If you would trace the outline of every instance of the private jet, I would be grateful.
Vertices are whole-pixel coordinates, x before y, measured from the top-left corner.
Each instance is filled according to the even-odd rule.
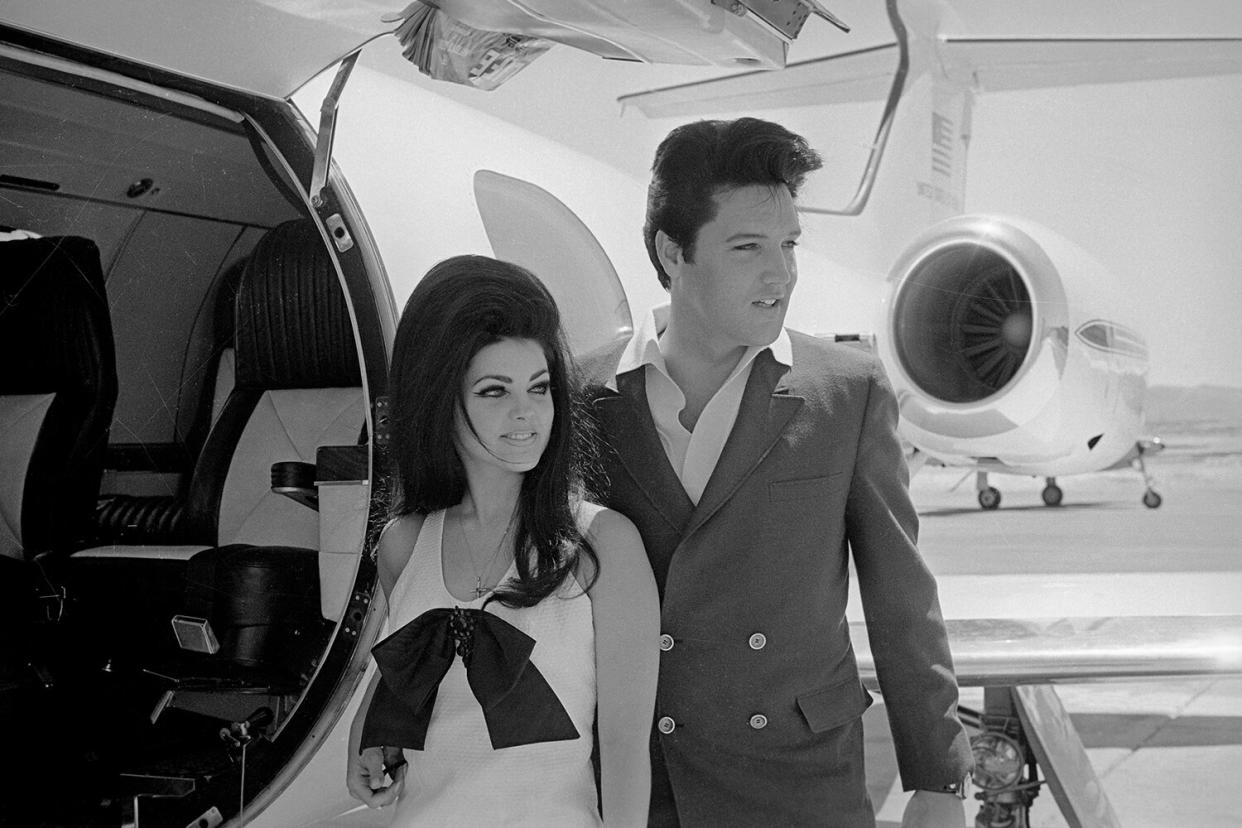
[[[0,824],[56,826],[370,825],[377,817],[351,801],[344,787],[345,740],[384,621],[372,543],[387,514],[385,374],[399,303],[428,265],[454,252],[488,252],[526,264],[547,281],[567,311],[572,347],[582,354],[630,333],[632,319],[613,251],[634,245],[639,222],[618,222],[603,202],[642,204],[642,182],[610,163],[522,124],[547,110],[488,115],[462,95],[496,95],[590,60],[650,91],[624,102],[642,110],[669,100],[679,116],[722,72],[747,95],[777,95],[768,84],[814,72],[813,96],[835,65],[786,66],[790,47],[808,25],[844,37],[842,22],[816,2],[440,0],[435,11],[488,44],[470,62],[430,39],[454,85],[417,76],[410,25],[427,7],[398,10],[374,0],[235,0],[212,4],[143,0],[89,3],[7,1],[0,4],[0,336],[8,359],[0,389],[0,608],[0,725],[6,737]],[[1137,444],[1145,345],[1109,303],[1078,302],[1103,277],[1078,247],[1021,220],[960,213],[960,191],[937,181],[962,175],[954,143],[972,95],[969,70],[956,63],[950,104],[909,116],[912,131],[952,118],[931,140],[932,167],[917,174],[916,203],[937,213],[892,267],[881,353],[899,385],[907,439],[946,463],[961,454],[1048,476],[1115,463]],[[1125,623],[1084,625],[1077,657],[1036,645],[1066,638],[1063,628],[978,622],[950,629],[963,680],[1000,688],[995,703],[1014,715],[979,721],[999,784],[988,803],[1017,812],[1032,783],[1009,772],[1037,744],[1045,766],[1067,767],[1082,751],[1054,735],[1070,723],[1043,685],[1071,678],[1239,672],[1242,621],[1229,616],[1206,632],[1190,618],[1154,625],[1167,646],[1150,658],[1150,630]],[[883,154],[888,177],[906,108],[927,76],[937,3],[887,3],[895,40],[870,58],[888,103],[853,211],[869,199]],[[565,109],[565,95],[543,93],[542,106]],[[368,115],[350,124],[342,113],[356,103]],[[807,203],[806,222],[830,207]]]

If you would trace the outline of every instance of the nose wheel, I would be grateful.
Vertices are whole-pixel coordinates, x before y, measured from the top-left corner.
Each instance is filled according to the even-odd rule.
[[[1001,502],[1001,492],[997,489],[989,484],[986,472],[978,472],[976,476],[976,481],[977,497],[980,507],[985,510],[996,510],[999,506]]]
[[[1143,505],[1150,509],[1155,509],[1160,507],[1162,503],[1162,496],[1154,489],[1155,483],[1154,479],[1147,469],[1144,457],[1149,451],[1155,453],[1163,449],[1163,445],[1159,438],[1154,438],[1151,442],[1139,441],[1136,445],[1137,453],[1131,464],[1136,466],[1143,476],[1146,488],[1142,498]]]
[[[1041,493],[1041,497],[1045,506],[1054,507],[1061,505],[1063,498],[1063,491],[1056,483],[1055,478],[1051,477],[1046,478],[1046,484]]]

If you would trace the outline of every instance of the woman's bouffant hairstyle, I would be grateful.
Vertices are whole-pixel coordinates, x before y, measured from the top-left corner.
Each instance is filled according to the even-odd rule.
[[[433,266],[408,299],[397,330],[389,379],[391,452],[396,478],[395,516],[429,513],[459,504],[466,492],[466,472],[455,447],[455,414],[465,415],[461,387],[471,360],[482,348],[506,338],[533,340],[541,346],[547,361],[555,414],[548,443],[538,464],[525,474],[519,496],[514,537],[517,579],[508,581],[493,597],[507,606],[533,606],[556,589],[585,553],[596,566],[596,555],[577,527],[576,506],[583,498],[584,432],[572,384],[572,367],[555,301],[544,285],[524,267],[482,256],[466,255],[448,259]]]
[[[655,234],[661,229],[682,248],[687,261],[693,261],[695,240],[701,227],[715,218],[717,207],[713,197],[722,189],[751,185],[786,185],[794,198],[808,174],[822,166],[821,158],[802,137],[775,123],[745,116],[735,120],[704,120],[674,128],[657,148],[648,192],[644,239],[649,256],[662,286],[669,289],[670,279],[659,260],[655,245]]]

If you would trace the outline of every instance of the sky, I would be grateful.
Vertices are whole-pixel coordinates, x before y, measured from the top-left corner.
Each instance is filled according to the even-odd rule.
[[[1242,74],[1211,77],[981,93],[976,100],[967,171],[966,210],[1031,218],[1088,251],[1116,277],[1115,315],[1141,329],[1152,351],[1149,383],[1171,385],[1215,384],[1242,387],[1242,278],[1242,140]],[[593,229],[619,271],[635,312],[662,299],[641,250],[642,190],[653,147],[673,122],[647,121],[632,111],[618,119],[617,95],[720,74],[716,69],[606,65],[595,57],[558,47],[491,94],[417,78],[394,50],[367,53],[374,67],[436,94],[410,107],[417,124],[397,142],[364,151],[338,141],[338,154],[354,187],[377,152],[388,158],[443,135],[428,136],[426,111],[450,130],[457,117],[441,101],[498,116],[536,134],[537,143],[485,135],[493,129],[471,119],[468,134],[484,143],[449,144],[443,152],[488,157],[480,164],[527,178],[557,194]],[[1166,4],[1143,1],[1087,4],[957,0],[952,33],[987,36],[1059,33],[1075,36],[1242,35],[1242,5],[1216,0],[1180,5],[1172,17]],[[809,331],[875,329],[877,284],[883,280],[882,266],[835,258],[832,244],[807,244],[791,323]],[[872,0],[835,0],[828,5],[855,27],[848,37],[814,19],[790,50],[791,63],[828,50],[856,49],[891,39],[881,4]],[[819,134],[830,163],[823,174],[855,182],[880,113],[879,104],[839,106]],[[379,178],[373,188],[392,209],[367,216],[382,225],[401,212],[389,179]],[[618,170],[628,183],[591,186],[594,168],[584,157],[613,169],[596,180],[612,182]],[[342,99],[342,129],[350,129],[347,116],[363,92],[359,83]],[[370,114],[354,112],[355,135],[373,132]],[[318,96],[304,95],[303,109],[315,113]],[[854,234],[862,224],[836,226],[834,233]],[[397,238],[402,228],[376,231]],[[559,159],[556,143],[572,149]]]

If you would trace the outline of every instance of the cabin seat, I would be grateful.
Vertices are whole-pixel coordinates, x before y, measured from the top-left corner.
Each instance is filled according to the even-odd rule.
[[[145,545],[152,544],[181,545],[210,543],[209,538],[192,536],[184,519],[186,492],[193,465],[234,384],[234,321],[237,291],[246,261],[242,257],[219,276],[213,290],[212,311],[202,325],[211,331],[210,344],[199,354],[187,354],[183,372],[203,375],[208,379],[199,386],[197,403],[183,402],[190,424],[185,435],[182,449],[190,460],[185,483],[175,495],[137,495],[109,490],[106,478],[96,508],[96,544]]]
[[[319,446],[358,444],[366,411],[352,324],[336,272],[315,225],[297,219],[274,228],[262,238],[245,265],[235,300],[234,339],[234,382],[206,438],[191,477],[182,521],[195,544],[157,545],[104,544],[75,553],[73,570],[82,597],[96,605],[84,617],[110,619],[96,644],[111,660],[114,654],[146,663],[178,650],[170,621],[173,615],[193,614],[210,619],[220,645],[217,661],[256,665],[281,649],[285,636],[306,636],[306,627],[320,623],[317,554],[319,527],[317,512],[271,491],[272,464],[289,460],[314,464]]]
[[[114,344],[99,251],[94,242],[79,236],[0,240],[0,443],[0,730],[9,735],[21,733],[31,689],[43,684],[47,642],[65,608],[57,565],[91,533],[93,505],[100,485],[105,447],[118,391]]]
[[[0,557],[22,561],[46,553],[64,554],[83,544],[89,536],[118,386],[111,324],[98,248],[93,241],[72,235],[0,242],[0,352],[5,358],[0,377],[0,517]]]

